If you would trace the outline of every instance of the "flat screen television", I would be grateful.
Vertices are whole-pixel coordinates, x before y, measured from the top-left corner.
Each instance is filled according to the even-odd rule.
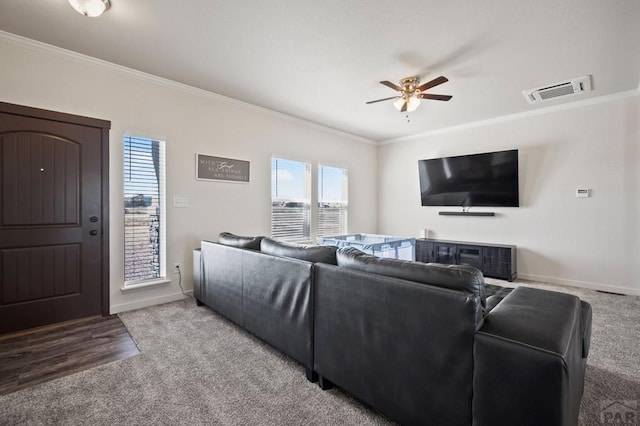
[[[422,206],[452,206],[473,207],[477,206],[500,207],[519,207],[518,176],[518,150],[503,151],[430,159],[419,160],[419,171],[421,198]]]

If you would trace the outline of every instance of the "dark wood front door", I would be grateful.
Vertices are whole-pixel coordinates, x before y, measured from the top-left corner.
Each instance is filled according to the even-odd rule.
[[[109,172],[103,169],[105,135],[110,127],[108,122],[0,103],[0,333],[18,330],[93,315],[108,314],[108,295],[104,260],[107,235],[103,234],[105,219],[104,174]]]

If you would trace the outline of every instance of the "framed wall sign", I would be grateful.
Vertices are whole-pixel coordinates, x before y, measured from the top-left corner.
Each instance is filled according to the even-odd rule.
[[[230,182],[243,183],[250,183],[250,161],[234,159],[206,155],[196,153],[196,179],[201,180],[209,180]]]

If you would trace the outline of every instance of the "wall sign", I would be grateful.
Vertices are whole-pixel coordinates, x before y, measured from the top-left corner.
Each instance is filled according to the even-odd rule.
[[[201,180],[213,180],[231,182],[247,183],[250,182],[250,161],[211,156],[200,154],[196,154],[196,179]]]

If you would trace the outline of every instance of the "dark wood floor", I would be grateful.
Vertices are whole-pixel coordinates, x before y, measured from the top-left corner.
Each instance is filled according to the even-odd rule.
[[[29,386],[65,376],[138,354],[139,350],[118,316],[113,315],[105,317],[93,317],[7,334],[0,335],[0,395],[4,395]]]

